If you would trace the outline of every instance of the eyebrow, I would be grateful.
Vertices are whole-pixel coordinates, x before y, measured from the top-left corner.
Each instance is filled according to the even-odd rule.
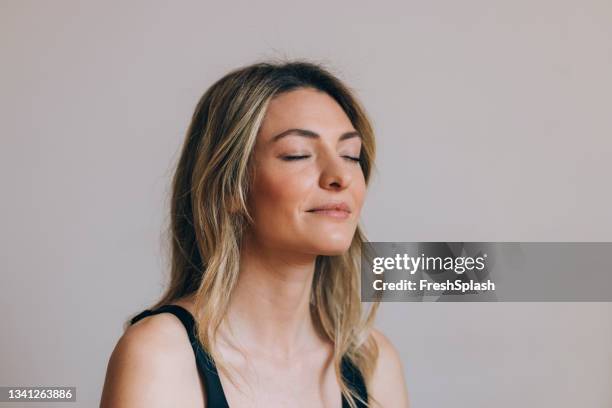
[[[291,128],[280,133],[273,137],[270,141],[271,144],[286,136],[295,135],[315,139],[321,136],[317,133],[311,130],[296,128]],[[344,132],[340,137],[338,141],[342,141],[351,138],[355,137],[362,138],[359,132],[355,131]]]

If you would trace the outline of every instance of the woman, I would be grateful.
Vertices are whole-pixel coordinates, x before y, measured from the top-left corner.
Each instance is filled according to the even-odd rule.
[[[156,304],[131,319],[110,358],[100,407],[359,407],[407,408],[408,398],[398,352],[385,336],[371,327],[379,303],[373,303],[367,318],[363,318],[359,281],[360,250],[365,238],[358,223],[375,154],[374,133],[365,112],[350,90],[322,66],[304,61],[258,63],[232,71],[212,85],[197,104],[173,181],[171,212],[172,267],[170,287]]]

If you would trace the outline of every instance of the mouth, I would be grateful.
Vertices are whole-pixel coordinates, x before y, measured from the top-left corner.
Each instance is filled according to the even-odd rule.
[[[307,211],[308,213],[316,215],[325,216],[338,219],[345,219],[349,217],[350,216],[350,212],[345,210],[331,209],[314,209],[316,210],[311,210]]]
[[[329,202],[310,209],[308,212],[329,211],[340,211],[348,213],[351,213],[351,209],[347,203],[342,201],[335,201],[333,202]]]

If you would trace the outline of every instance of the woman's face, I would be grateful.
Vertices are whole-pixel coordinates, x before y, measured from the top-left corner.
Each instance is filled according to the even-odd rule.
[[[277,96],[271,100],[257,137],[254,153],[255,176],[249,198],[249,207],[255,223],[251,230],[257,246],[316,255],[335,255],[346,251],[351,244],[358,222],[366,190],[364,175],[358,160],[361,148],[361,139],[346,114],[335,100],[326,93],[312,89],[301,88]],[[344,203],[350,212],[338,211],[331,213],[312,210],[328,204]],[[302,131],[286,131],[298,128]]]

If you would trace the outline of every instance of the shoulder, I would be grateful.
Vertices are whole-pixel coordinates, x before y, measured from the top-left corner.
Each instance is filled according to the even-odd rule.
[[[374,373],[369,385],[369,392],[380,404],[380,406],[387,408],[406,408],[409,406],[407,390],[404,373],[404,369],[399,352],[390,339],[377,329],[372,329],[372,335],[379,349],[379,355],[375,367]]]
[[[117,343],[109,359],[104,387],[100,407],[129,407],[134,406],[163,407],[181,405],[183,398],[189,399],[186,403],[198,397],[198,375],[193,352],[185,329],[180,320],[170,313],[162,313],[146,317],[128,327]],[[181,401],[177,401],[177,395],[181,395]]]

